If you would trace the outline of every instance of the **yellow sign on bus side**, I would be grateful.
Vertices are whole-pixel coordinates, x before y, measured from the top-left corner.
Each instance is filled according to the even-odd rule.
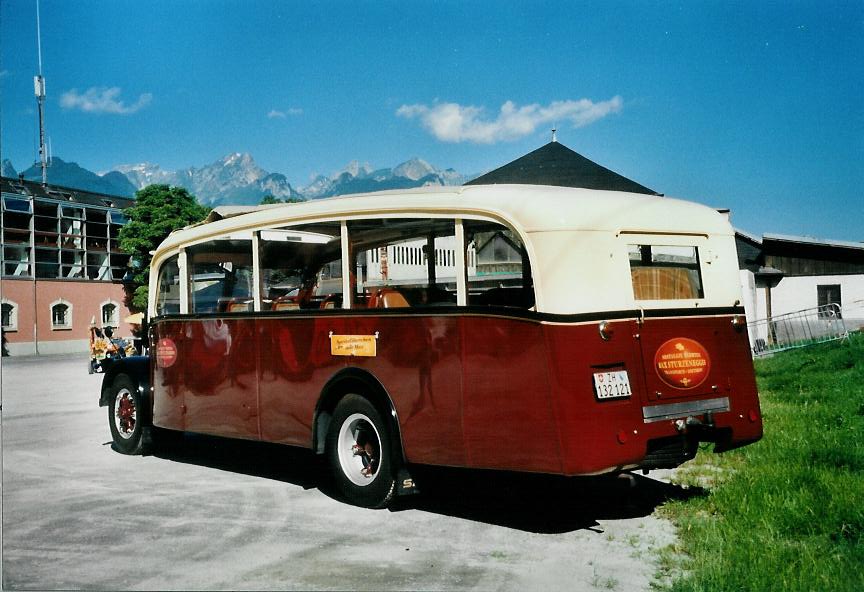
[[[378,354],[376,346],[377,340],[377,335],[340,335],[330,334],[331,351],[331,355],[338,356],[351,356],[374,357]]]

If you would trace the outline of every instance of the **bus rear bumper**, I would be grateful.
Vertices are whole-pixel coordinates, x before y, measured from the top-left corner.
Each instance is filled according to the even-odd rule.
[[[757,402],[753,409],[730,409],[730,399],[726,397],[670,403],[642,407],[641,417],[628,426],[624,421],[617,426],[614,443],[609,441],[608,437],[580,439],[577,431],[567,439],[566,453],[563,460],[564,473],[568,475],[593,475],[626,470],[643,470],[675,468],[694,458],[701,443],[712,443],[714,453],[724,452],[758,441],[762,436],[762,421]],[[602,441],[613,445],[600,446]]]

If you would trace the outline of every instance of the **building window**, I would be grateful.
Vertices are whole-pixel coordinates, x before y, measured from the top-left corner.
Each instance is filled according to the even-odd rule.
[[[60,300],[52,303],[51,308],[52,330],[72,329],[72,305],[66,301]]]
[[[0,305],[0,309],[2,309],[2,330],[8,332],[17,331],[17,314],[18,308],[16,303],[4,299]]]
[[[818,314],[819,318],[841,318],[841,308],[842,304],[841,295],[841,286],[837,284],[829,285],[817,285],[817,294]]]
[[[101,305],[101,322],[103,327],[108,326],[115,328],[119,325],[119,307],[116,302],[108,301]]]

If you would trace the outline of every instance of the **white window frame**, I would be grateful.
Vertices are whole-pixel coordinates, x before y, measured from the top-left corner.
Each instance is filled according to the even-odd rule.
[[[109,299],[101,303],[99,307],[101,326],[110,326],[113,328],[118,328],[120,320],[119,318],[120,310],[120,306],[118,302]],[[104,308],[109,305],[114,305],[114,312],[112,318],[109,323],[106,324],[104,318]]]
[[[18,305],[16,302],[3,298],[5,299],[0,300],[0,305],[6,305],[11,306],[10,318],[9,321],[10,321],[8,326],[3,326],[2,329],[5,332],[17,332],[18,328]]]
[[[73,307],[72,303],[61,298],[53,302],[49,306],[49,313],[51,321],[51,327],[52,331],[57,330],[71,330],[73,326]],[[57,325],[54,321],[54,308],[59,305],[65,305],[67,308],[66,323],[63,325]]]

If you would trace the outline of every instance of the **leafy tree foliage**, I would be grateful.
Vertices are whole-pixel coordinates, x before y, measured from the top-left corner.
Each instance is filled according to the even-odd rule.
[[[275,197],[269,194],[263,197],[259,205],[266,205],[286,203],[299,203],[307,201],[301,197],[288,197],[283,200]]]
[[[149,269],[152,257],[150,253],[173,231],[202,220],[208,215],[209,209],[199,204],[195,197],[184,188],[165,185],[151,185],[136,192],[136,204],[123,212],[130,220],[121,230],[119,236],[121,249],[131,255],[132,280],[126,285],[127,303],[132,310],[145,310],[147,305]]]

